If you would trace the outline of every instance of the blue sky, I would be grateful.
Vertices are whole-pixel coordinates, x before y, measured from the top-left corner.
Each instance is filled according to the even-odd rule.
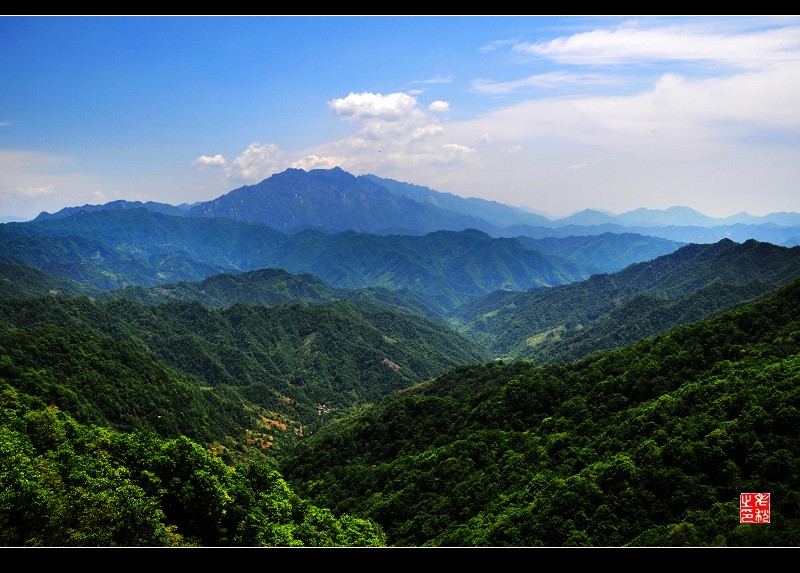
[[[456,194],[524,206],[558,218],[589,207],[619,213],[642,207],[658,210],[681,204],[718,218],[744,211],[757,215],[800,209],[800,17],[500,16],[307,16],[41,17],[1,16],[0,33],[0,215],[30,218],[65,207],[124,199],[180,204],[212,199],[291,167],[306,169],[340,167],[356,175],[369,173]]]

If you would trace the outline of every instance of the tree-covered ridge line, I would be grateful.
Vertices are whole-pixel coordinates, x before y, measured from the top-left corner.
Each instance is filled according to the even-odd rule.
[[[399,546],[798,546],[800,538],[800,283],[796,280],[762,301],[588,360],[535,366],[524,361],[462,366],[434,380],[394,394],[356,415],[331,422],[281,465],[283,474],[296,491],[335,511],[373,519],[385,529],[389,544]],[[741,492],[771,492],[771,525],[739,524],[738,501]]]
[[[335,288],[316,276],[306,273],[295,275],[283,269],[267,268],[234,274],[224,273],[211,276],[200,281],[182,281],[175,283],[165,283],[153,287],[129,286],[114,290],[97,292],[93,298],[99,301],[127,299],[153,305],[173,301],[197,301],[210,308],[223,308],[239,303],[257,306],[276,306],[294,303],[316,303],[349,300],[361,305],[418,315],[443,323],[444,319],[440,313],[429,305],[425,297],[407,289],[391,290],[381,287],[366,287],[358,289]]]
[[[243,429],[254,427],[258,409],[225,391],[201,386],[198,380],[161,363],[152,354],[121,341],[77,329],[52,326],[12,328],[0,333],[0,376],[18,391],[35,396],[39,399],[64,411],[81,423],[113,427],[120,431],[131,431],[144,428],[151,428],[167,439],[185,435],[203,444],[224,443],[228,448],[242,439]]]
[[[284,269],[295,275],[312,274],[338,289],[358,289],[370,287],[413,291],[439,312],[449,312],[459,305],[499,288],[516,290],[567,283],[587,278],[592,272],[616,270],[632,261],[639,261],[672,251],[681,243],[639,235],[606,233],[598,237],[551,238],[543,251],[523,245],[522,238],[500,238],[472,229],[457,231],[438,230],[421,235],[377,235],[349,230],[330,234],[310,229],[290,235],[260,224],[217,218],[186,218],[137,208],[128,210],[80,211],[68,217],[0,225],[0,262],[36,268],[71,279],[96,289],[115,290],[127,287],[153,287],[167,283],[201,280],[222,273],[234,274],[268,268]]]
[[[786,248],[751,240],[741,244],[725,240],[709,245],[691,244],[652,260],[633,264],[615,273],[595,274],[585,280],[519,292],[502,288],[471,302],[461,303],[466,294],[457,294],[451,285],[460,281],[469,289],[476,277],[456,256],[451,265],[459,270],[448,284],[432,287],[426,294],[415,287],[398,289],[376,286],[353,288],[335,287],[311,273],[294,274],[282,268],[264,268],[243,272],[214,274],[199,281],[164,282],[154,287],[132,286],[103,291],[71,281],[31,269],[5,265],[7,280],[0,284],[11,296],[40,296],[43,291],[75,295],[90,289],[94,299],[105,301],[126,298],[152,305],[179,300],[196,300],[215,308],[241,303],[272,306],[297,302],[328,302],[348,299],[358,304],[415,314],[449,325],[499,357],[537,361],[572,360],[625,345],[716,314],[765,296],[771,289],[798,276],[800,247]],[[302,259],[318,248],[321,233],[310,231],[292,237],[294,253]],[[452,233],[437,233],[426,238],[427,242],[445,241],[426,257],[447,259],[453,255]],[[475,231],[458,234],[458,242],[484,245],[488,238]],[[611,248],[604,240],[584,241],[585,237],[574,237],[564,244]],[[615,244],[619,248],[626,244],[635,249],[649,248],[639,237],[628,235]],[[350,232],[337,235],[339,241],[361,244],[366,235]],[[151,229],[144,237],[164,241],[170,232],[162,228],[160,234]],[[93,230],[98,222],[82,215],[74,216]],[[379,241],[415,241],[418,237],[382,237]],[[262,229],[273,238],[281,236],[272,230]],[[130,219],[135,213],[111,214]],[[18,282],[12,277],[20,269]],[[553,244],[553,238],[539,243]],[[51,220],[50,225],[65,224]]]
[[[634,264],[614,273],[593,275],[587,280],[517,293],[495,293],[461,306],[453,316],[454,327],[490,348],[495,355],[511,359],[529,359],[537,361],[578,359],[591,353],[623,346],[665,332],[693,321],[710,318],[722,312],[753,301],[800,276],[800,247],[787,248],[751,240],[741,244],[728,240],[709,245],[691,244],[653,260]]]
[[[312,229],[289,235],[260,224],[222,219],[176,217],[142,209],[79,212],[71,217],[0,225],[0,262],[33,267],[69,278],[106,291],[133,285],[151,287],[170,282],[198,281],[215,274],[279,268],[294,274],[314,274],[335,288],[352,289],[382,287],[393,290],[410,289],[429,298],[434,305],[449,309],[498,288],[524,289],[535,286],[561,284],[589,276],[579,264],[540,253],[511,238],[495,238],[474,229],[459,231],[435,231],[422,235],[377,235],[348,230],[329,235]]]
[[[0,298],[35,298],[49,295],[62,296],[76,296],[81,295],[92,296],[101,291],[73,280],[28,266],[0,263]]]
[[[28,362],[38,343],[29,342],[29,350],[10,355],[11,365],[39,368],[47,379],[73,379],[72,373],[86,372],[92,380],[104,381],[103,367],[115,385],[137,379],[138,369],[146,372],[150,360],[179,373],[196,386],[213,389],[206,396],[224,398],[226,408],[216,407],[216,414],[226,416],[223,433],[216,432],[218,440],[227,435],[240,444],[244,430],[257,430],[251,419],[276,416],[258,414],[265,411],[276,413],[279,423],[291,425],[292,431],[275,431],[275,440],[258,438],[259,443],[269,442],[270,454],[279,455],[322,421],[317,408],[323,404],[335,414],[443,373],[456,365],[488,359],[484,351],[445,326],[420,317],[361,307],[347,301],[319,304],[294,304],[271,307],[255,307],[238,303],[223,309],[210,309],[197,302],[173,302],[152,306],[124,299],[101,303],[82,296],[0,300],[0,321],[6,329],[18,329],[23,342],[38,335],[23,333],[38,328],[67,328],[61,346],[43,358],[63,361],[48,365],[46,360],[39,366]],[[124,366],[133,359],[98,361],[69,365],[87,354],[82,345],[101,346],[107,337],[149,357],[138,356],[136,366]],[[113,400],[99,387],[81,383],[95,396],[90,399],[79,387],[59,392],[53,404],[76,415],[69,406],[79,402],[88,414],[101,397]],[[151,397],[137,396],[123,411],[133,408],[153,410]],[[186,424],[180,428],[185,434],[205,440],[210,436],[191,432]],[[139,378],[137,386],[146,384],[147,392],[155,392],[150,379]],[[50,336],[47,344],[57,344],[58,336]],[[99,421],[94,418],[78,416],[79,421]],[[252,413],[243,421],[242,408]]]
[[[613,273],[635,263],[652,260],[675,251],[687,243],[627,232],[614,233],[604,232],[596,235],[578,235],[563,237],[552,236],[537,238],[522,236],[516,237],[523,245],[548,255],[564,258],[581,265],[591,274]]]

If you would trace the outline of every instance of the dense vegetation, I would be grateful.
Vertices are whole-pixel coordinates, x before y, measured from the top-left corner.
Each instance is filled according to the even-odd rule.
[[[277,471],[259,462],[231,467],[185,436],[165,440],[149,430],[120,432],[105,426],[79,424],[68,414],[36,397],[20,392],[0,377],[0,546],[28,547],[251,546],[384,546],[386,536],[374,522],[345,515],[334,516],[329,509],[319,507],[296,495]]]
[[[438,379],[392,395],[353,417],[332,421],[282,466],[284,474],[297,491],[334,511],[373,519],[385,528],[390,546],[798,546],[800,540],[800,280],[761,302],[589,360],[536,366],[523,361],[459,367]],[[739,524],[738,503],[740,492],[771,492],[771,525]]]
[[[540,238],[522,236],[516,237],[523,245],[548,255],[568,260],[580,265],[593,274],[615,272],[635,263],[652,260],[675,251],[686,244],[680,242],[632,233],[614,233],[607,232],[596,235],[585,235],[562,237],[551,236]]]
[[[97,292],[94,296],[95,300],[104,301],[123,299],[133,300],[148,304],[158,304],[171,301],[197,301],[210,308],[222,308],[241,303],[257,306],[275,306],[293,303],[332,302],[338,300],[348,300],[389,310],[418,315],[444,323],[442,315],[424,302],[426,298],[408,289],[392,290],[381,287],[367,287],[359,289],[342,289],[334,288],[317,277],[309,274],[294,275],[282,269],[269,268],[234,274],[224,273],[212,276],[198,282],[186,281],[175,283],[166,283],[153,287],[146,287],[133,285],[114,290]]]
[[[113,427],[123,432],[149,427],[165,437],[174,438],[184,435],[209,446],[215,442],[223,442],[229,447],[242,439],[243,429],[255,427],[256,414],[266,415],[263,409],[247,408],[240,397],[224,388],[213,389],[202,385],[200,380],[166,366],[149,353],[109,337],[93,335],[79,329],[44,326],[29,328],[15,328],[0,333],[0,375],[6,384],[20,392],[34,396],[46,403],[67,412],[79,422]]]
[[[272,439],[258,439],[277,454],[297,443],[297,432],[310,432],[325,417],[319,413],[335,414],[444,373],[454,366],[488,359],[481,349],[447,327],[422,318],[343,301],[321,304],[294,304],[260,308],[240,303],[216,310],[195,302],[176,301],[152,306],[124,299],[101,303],[85,297],[48,297],[0,300],[0,330],[16,328],[6,339],[8,361],[16,366],[42,370],[41,377],[57,381],[58,391],[42,386],[52,404],[70,412],[82,422],[99,422],[88,407],[74,408],[90,399],[98,406],[108,401],[109,421],[117,423],[135,410],[137,417],[162,415],[161,424],[178,414],[167,415],[163,401],[170,394],[155,384],[144,354],[182,374],[194,385],[193,397],[206,387],[204,407],[221,415],[223,410],[247,409],[250,419],[228,413],[230,420],[210,433],[191,428],[182,420],[180,431],[205,443],[214,434],[219,441],[241,443],[250,432],[267,433]],[[186,411],[188,397],[168,408],[184,410],[186,418],[210,427],[214,419]],[[124,389],[137,404],[128,404],[106,394],[111,387]],[[83,361],[99,345],[119,354]],[[269,420],[261,431],[251,418]],[[225,409],[209,400],[213,397],[226,403]],[[52,334],[52,328],[64,329],[60,334]],[[13,352],[18,339],[22,349]],[[85,381],[84,369],[93,382]]]
[[[123,210],[81,211],[71,216],[23,223],[8,223],[0,226],[0,262],[31,267],[69,278],[98,289],[111,290],[133,285],[147,287],[183,281],[199,281],[216,274],[279,268],[294,274],[311,273],[335,288],[354,289],[377,286],[394,290],[411,289],[423,296],[432,308],[447,310],[499,288],[523,289],[538,286],[562,284],[589,276],[580,265],[527,248],[515,239],[495,238],[476,230],[430,232],[424,235],[376,235],[348,230],[329,235],[315,229],[287,234],[259,224],[219,218],[186,218],[137,208]]]

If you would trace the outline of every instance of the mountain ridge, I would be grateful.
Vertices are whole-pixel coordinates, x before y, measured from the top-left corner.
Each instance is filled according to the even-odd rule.
[[[197,217],[225,217],[245,221],[263,223],[278,230],[289,232],[312,228],[333,232],[351,229],[381,234],[422,234],[440,229],[459,230],[477,228],[494,236],[525,235],[537,238],[550,233],[595,234],[616,229],[685,242],[714,242],[726,236],[738,240],[753,238],[789,246],[800,242],[800,213],[780,212],[757,216],[741,213],[723,218],[710,217],[686,206],[674,206],[663,210],[640,208],[614,215],[600,210],[588,209],[563,218],[550,218],[519,207],[473,197],[466,198],[417,185],[379,177],[372,174],[355,176],[339,168],[307,170],[292,168],[274,174],[258,183],[234,189],[214,199],[175,206],[154,202],[113,201],[106,204],[64,208],[54,214],[42,212],[34,220],[65,217],[81,210],[125,209],[141,207],[178,216]]]
[[[800,277],[800,246],[788,248],[752,240],[739,244],[727,238],[713,244],[689,244],[652,260],[632,264],[617,272],[591,275],[588,280],[503,295],[491,294],[461,306],[453,315],[459,330],[484,343],[496,353],[509,358],[539,360],[549,353],[551,359],[566,358],[567,343],[588,337],[593,324],[615,312],[619,319],[616,341],[592,347],[595,351],[635,342],[638,338],[659,334],[682,324],[680,311],[665,315],[664,309],[679,297],[697,296],[695,302],[700,302],[703,288],[716,287],[720,306],[708,304],[689,313],[698,320],[745,303],[767,294],[774,288]],[[634,330],[635,318],[644,316],[660,317],[656,324],[639,324]],[[643,295],[649,296],[648,309],[643,309],[636,299]],[[571,354],[570,359],[582,358]]]

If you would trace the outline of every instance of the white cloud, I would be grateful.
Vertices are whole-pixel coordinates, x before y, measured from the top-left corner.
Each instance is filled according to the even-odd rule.
[[[91,195],[94,204],[105,204],[111,200],[108,194],[102,190],[95,190]],[[145,198],[137,199],[132,196],[131,200],[146,200]]]
[[[412,131],[411,136],[412,139],[419,139],[424,137],[428,137],[441,134],[444,130],[444,127],[438,124],[428,124],[428,125],[416,128]]]
[[[709,146],[727,145],[769,130],[773,134],[787,133],[787,141],[794,145],[800,135],[800,108],[795,103],[800,100],[800,62],[761,72],[751,72],[729,77],[694,80],[674,74],[665,74],[648,90],[625,96],[590,96],[563,98],[535,99],[502,108],[476,119],[447,125],[448,135],[468,142],[491,132],[493,140],[510,142],[543,137],[556,137],[588,143],[607,149],[655,152],[659,155],[696,153]]]
[[[308,171],[315,169],[329,169],[340,166],[347,160],[342,157],[326,156],[322,157],[315,155],[308,155],[300,159],[294,161],[290,163],[290,168],[301,169]]]
[[[9,172],[21,172],[30,169],[60,169],[72,165],[72,160],[65,156],[24,151],[8,150],[0,150],[0,173],[6,174]]]
[[[288,161],[284,158],[285,154],[276,144],[272,143],[267,144],[257,141],[250,144],[244,152],[234,159],[230,166],[224,169],[227,178],[235,180],[254,181],[260,181],[285,169],[288,165]]]
[[[358,138],[378,143],[390,145],[394,142],[403,142],[408,141],[413,130],[435,121],[420,109],[418,99],[404,93],[384,94],[364,93],[351,93],[346,97],[329,102],[330,109],[346,122],[359,122]]]
[[[485,46],[479,49],[484,52],[488,52],[504,48],[508,46],[513,46],[519,42],[516,40],[497,40],[491,42]]]
[[[313,155],[341,158],[339,166],[354,173],[381,173],[387,175],[432,167],[455,167],[474,160],[477,152],[462,141],[448,137],[445,127],[430,112],[449,111],[449,103],[438,99],[422,109],[417,98],[401,93],[385,95],[369,93],[350,94],[346,97],[329,102],[330,109],[345,121],[359,122],[358,133],[312,151]]]
[[[528,87],[541,88],[547,88],[560,87],[564,85],[611,85],[619,83],[619,81],[597,74],[577,74],[565,72],[552,72],[533,75],[523,79],[505,82],[496,82],[485,79],[476,79],[471,82],[471,91],[492,95],[498,95],[511,93]]]
[[[441,153],[439,153],[434,156],[435,163],[461,163],[468,159],[476,153],[476,150],[468,146],[454,143],[443,144],[441,148]]]
[[[436,76],[436,77],[424,80],[418,80],[413,83],[434,84],[452,83],[452,76]]]
[[[53,185],[43,185],[45,186],[33,187],[0,187],[0,200],[7,200],[13,198],[30,198],[51,195],[56,191]]]
[[[568,166],[567,169],[569,171],[577,171],[585,169],[589,166],[589,164],[585,162],[582,162],[574,164]]]
[[[227,165],[226,164],[226,160],[223,155],[217,154],[213,156],[203,155],[195,159],[191,164],[198,167],[223,166]]]
[[[349,121],[355,121],[365,119],[380,119],[386,121],[395,121],[417,111],[418,105],[417,99],[405,93],[396,93],[385,95],[365,92],[361,93],[351,93],[347,97],[333,100],[328,103],[330,109],[344,120]]]
[[[721,63],[745,68],[770,66],[781,62],[796,61],[800,47],[800,27],[792,27],[748,33],[710,33],[698,25],[675,26],[655,29],[641,29],[634,23],[615,29],[600,29],[537,43],[520,43],[514,46],[515,50],[562,63],[575,64],[620,64],[635,60],[639,62],[645,59],[664,60],[703,61]]]
[[[68,205],[80,205],[97,202],[97,197],[120,197],[115,185],[99,177],[79,171],[70,157],[62,155],[54,155],[25,151],[8,150],[0,152],[0,207],[4,212],[31,218],[43,211],[54,212]]]

